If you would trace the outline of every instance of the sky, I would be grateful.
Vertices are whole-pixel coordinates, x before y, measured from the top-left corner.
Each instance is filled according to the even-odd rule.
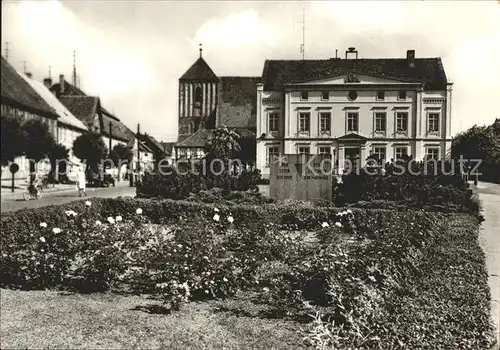
[[[177,134],[178,106],[178,80],[199,56],[198,45],[203,43],[203,57],[218,76],[261,76],[265,59],[300,59],[303,30],[302,21],[303,11],[305,19],[305,59],[322,59],[334,57],[337,48],[340,56],[351,46],[357,47],[360,58],[405,57],[407,49],[414,49],[417,57],[441,57],[449,80],[454,83],[452,103],[452,134],[475,125],[492,124],[496,117],[500,117],[500,0],[466,1],[332,1],[307,2],[303,1],[104,1],[37,1],[2,1],[2,56],[6,54],[6,42],[8,42],[8,60],[18,71],[28,70],[39,82],[48,76],[50,67],[53,80],[63,73],[70,82],[73,65],[73,51],[76,51],[76,65],[81,87],[87,94],[99,96],[104,107],[113,112],[134,132],[140,122],[141,132],[147,132],[162,141],[175,141]]]

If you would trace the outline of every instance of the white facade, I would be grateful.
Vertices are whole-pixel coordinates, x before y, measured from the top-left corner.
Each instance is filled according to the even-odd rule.
[[[298,84],[285,84],[285,91],[265,91],[262,84],[257,85],[257,166],[264,176],[269,176],[268,160],[275,154],[295,154],[303,152],[313,154],[330,153],[339,173],[344,167],[344,160],[356,153],[363,164],[368,156],[373,153],[380,155],[386,162],[398,157],[405,153],[420,161],[428,154],[441,159],[449,157],[451,146],[451,105],[452,83],[447,83],[447,90],[439,91],[425,91],[422,84],[364,75],[357,76],[357,83],[345,83],[345,75]]]

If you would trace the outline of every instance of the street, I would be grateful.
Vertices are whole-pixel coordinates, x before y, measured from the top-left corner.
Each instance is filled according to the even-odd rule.
[[[46,192],[41,199],[26,201],[22,198],[22,193],[17,193],[10,198],[3,198],[1,204],[1,213],[27,208],[36,208],[51,205],[57,205],[66,203],[80,199],[78,196],[78,191],[75,189],[51,192]],[[129,186],[128,182],[124,181],[117,184],[117,187],[91,188],[87,188],[87,198],[98,197],[108,198],[112,197],[127,196],[134,197],[135,195],[136,188]]]

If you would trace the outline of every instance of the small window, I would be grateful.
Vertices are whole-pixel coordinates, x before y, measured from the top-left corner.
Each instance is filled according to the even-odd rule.
[[[398,161],[398,159],[402,159],[407,156],[407,147],[396,147],[395,150],[395,157]]]
[[[356,100],[358,96],[358,93],[355,91],[350,91],[348,94],[348,99],[352,101]]]
[[[331,155],[331,147],[327,146],[320,146],[318,150],[320,155]]]
[[[358,132],[358,113],[348,113],[347,118],[347,131],[350,132]]]
[[[428,119],[428,132],[439,132],[439,113],[430,113]]]
[[[399,91],[398,95],[398,99],[403,100],[405,100],[407,98],[407,94],[406,91]]]
[[[385,91],[378,91],[377,94],[377,100],[385,100]]]
[[[310,114],[308,113],[300,113],[299,116],[299,131],[302,132],[309,132],[310,130]]]
[[[373,155],[376,156],[379,165],[381,165],[385,164],[386,160],[386,148],[384,147],[374,147],[373,151]]]
[[[308,92],[306,91],[302,91],[301,94],[301,100],[308,100]]]
[[[270,113],[269,116],[269,132],[273,132],[278,131],[279,125],[278,127],[279,117],[278,113]]]
[[[408,131],[408,113],[406,112],[400,112],[396,114],[396,132],[405,133]]]
[[[329,91],[322,91],[322,100],[329,100]]]
[[[439,160],[439,148],[434,148],[435,147],[431,148],[427,148],[426,153],[426,159],[429,160]]]
[[[330,132],[331,128],[331,113],[327,112],[323,113],[320,113],[320,131],[323,132]]]
[[[309,155],[310,153],[310,147],[308,146],[300,146],[299,148],[298,146],[298,151],[299,155]]]
[[[376,113],[375,116],[375,132],[385,132],[386,130],[386,113]]]
[[[279,147],[277,146],[270,146],[272,147],[268,147],[268,153],[267,162],[267,166],[269,166],[276,162],[278,157],[279,157]]]

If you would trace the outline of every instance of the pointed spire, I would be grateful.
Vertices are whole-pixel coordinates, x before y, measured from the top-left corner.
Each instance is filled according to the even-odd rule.
[[[202,58],[202,54],[203,48],[202,50],[202,45],[200,42],[199,46],[200,58]]]
[[[73,86],[77,87],[77,82],[76,65],[76,52],[74,49],[73,56],[73,71],[72,82]]]

